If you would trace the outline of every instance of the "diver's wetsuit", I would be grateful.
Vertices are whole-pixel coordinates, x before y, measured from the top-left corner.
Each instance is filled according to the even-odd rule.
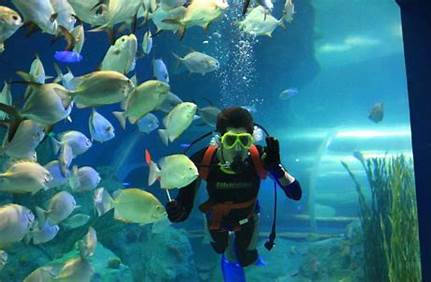
[[[243,173],[233,174],[229,174],[221,171],[217,164],[218,162],[216,154],[214,154],[211,163],[207,179],[207,190],[209,197],[209,202],[216,203],[230,202],[237,203],[246,202],[257,198],[260,185],[260,179],[249,155],[246,161],[246,168]],[[248,218],[247,222],[241,225],[240,230],[235,231],[235,253],[239,262],[243,266],[247,266],[255,262],[258,256],[256,248],[252,241],[254,233],[257,232],[257,223],[258,203],[245,208],[232,210],[227,215],[223,217],[219,230],[209,230],[213,241],[211,244],[217,253],[223,253],[228,245],[228,230],[232,230],[232,226],[236,224],[241,220]],[[184,221],[189,215],[192,209],[196,192],[200,183],[199,178],[187,186],[179,190],[176,200],[182,211],[181,215],[173,220],[176,222]],[[301,188],[299,182],[296,180],[287,186],[282,188],[288,197],[295,200],[301,199]],[[204,155],[207,148],[204,148],[193,155],[191,159],[198,168],[201,163]],[[211,215],[207,212],[207,217],[208,225],[211,225]],[[261,156],[263,152],[262,146],[256,146]]]

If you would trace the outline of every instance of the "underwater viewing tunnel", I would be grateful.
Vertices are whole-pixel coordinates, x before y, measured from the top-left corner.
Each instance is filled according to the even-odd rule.
[[[59,281],[68,282],[135,282],[299,282],[304,281],[341,282],[402,282],[431,281],[431,242],[429,170],[431,155],[431,1],[425,0],[31,0],[0,1],[0,135],[3,139],[0,151],[0,282],[18,281],[31,282]]]

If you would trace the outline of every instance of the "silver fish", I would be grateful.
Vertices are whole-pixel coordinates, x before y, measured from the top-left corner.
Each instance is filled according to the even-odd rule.
[[[150,30],[148,30],[144,35],[144,37],[142,43],[142,52],[147,55],[151,52],[153,44],[153,42],[152,35]]]
[[[14,34],[23,24],[22,18],[21,17],[18,13],[13,10],[9,8],[4,6],[0,6],[0,52],[1,54],[4,50],[4,42]]]
[[[216,126],[217,118],[218,114],[222,111],[218,108],[213,106],[206,106],[208,107],[199,108],[198,110],[198,114],[204,123],[209,126],[215,128]]]
[[[86,224],[89,221],[90,217],[89,215],[78,213],[80,214],[76,214],[68,218],[62,223],[62,227],[66,228],[67,229],[73,229],[81,226]]]
[[[64,172],[64,168],[69,168],[70,164],[74,158],[88,151],[92,146],[92,141],[88,138],[82,133],[78,131],[70,130],[72,131],[67,131],[59,135],[59,140],[55,141],[58,147],[56,151],[60,151],[59,161],[62,166]]]
[[[69,3],[67,0],[50,0],[54,10],[57,15],[56,19],[57,21],[59,26],[63,26],[65,28],[70,32],[72,31],[77,20],[75,14],[76,14],[73,8]]]
[[[5,82],[2,90],[0,93],[0,103],[2,103],[10,106],[12,103],[11,88],[10,84],[9,84]],[[4,120],[8,118],[8,114],[1,111],[0,112],[0,120]]]
[[[32,161],[17,161],[10,166],[6,171],[0,174],[0,191],[14,193],[30,193],[34,194],[41,190],[47,190],[48,188],[47,183],[52,180],[52,175],[44,167],[37,163]]]
[[[384,104],[381,102],[374,104],[369,113],[368,118],[372,121],[376,123],[378,123],[382,121],[384,116]]]
[[[101,64],[101,70],[107,70],[116,71],[121,73],[126,74],[134,70],[136,64],[137,40],[136,36],[133,34],[128,35],[124,35],[119,38],[115,41],[114,45],[110,46]]]
[[[105,117],[100,114],[93,108],[93,110],[89,118],[89,129],[91,137],[91,141],[95,140],[101,143],[108,141],[115,137],[115,131],[113,126]]]
[[[169,74],[166,66],[162,59],[153,59],[152,63],[153,65],[153,74],[157,79],[157,80],[169,83]]]
[[[94,206],[97,212],[98,216],[105,214],[105,213],[113,208],[113,200],[110,194],[103,188],[99,188],[94,191],[93,201],[94,199]]]
[[[12,243],[21,241],[30,230],[34,222],[35,217],[33,213],[27,208],[23,206],[15,204],[8,204],[0,207],[0,218],[2,219],[0,222],[0,245],[3,246]]]
[[[58,225],[51,225],[46,222],[42,224],[42,227],[38,228],[34,229],[36,230],[31,231],[30,235],[34,245],[45,243],[50,241],[55,238],[60,229]]]
[[[43,32],[51,34],[56,35],[58,31],[58,27],[57,16],[52,5],[51,4],[50,0],[12,0],[12,2],[19,11],[23,17],[25,22],[31,22],[37,25]]]
[[[8,259],[8,255],[5,251],[1,250],[0,251],[0,271],[2,270],[7,263]]]
[[[137,123],[140,132],[142,132],[148,134],[155,130],[159,127],[159,121],[157,117],[153,114],[152,113],[148,113],[140,119]]]
[[[67,180],[69,175],[68,170],[66,174],[67,175],[64,175],[59,161],[57,160],[53,160],[44,166],[50,173],[53,177],[52,180],[47,183],[47,186],[50,188],[58,187],[67,184]]]
[[[31,120],[22,120],[19,124],[15,132],[8,131],[3,141],[2,150],[4,153],[13,158],[20,159],[31,159],[36,154],[35,150],[45,136],[44,127]]]
[[[187,68],[190,73],[199,73],[203,75],[207,73],[215,71],[219,69],[220,65],[218,60],[206,54],[199,52],[194,51],[183,57],[179,57],[177,54],[172,54]]]
[[[171,92],[169,92],[167,97],[157,109],[163,112],[168,113],[177,105],[183,102],[183,100],[181,99],[176,95]]]
[[[77,166],[73,166],[72,175],[69,181],[72,191],[77,192],[81,192],[92,191],[97,187],[101,180],[101,178],[99,174],[94,168],[87,166],[82,167],[78,169]]]
[[[48,209],[46,211],[40,208],[35,208],[38,216],[39,225],[45,223],[45,221],[52,225],[58,224],[70,216],[70,215],[74,210],[77,206],[75,198],[69,193],[65,191],[61,191],[53,196],[49,201],[48,205]]]

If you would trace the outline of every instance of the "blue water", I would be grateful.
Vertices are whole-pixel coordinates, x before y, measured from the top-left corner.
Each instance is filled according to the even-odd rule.
[[[282,162],[291,174],[301,182],[304,196],[299,202],[288,201],[283,193],[278,193],[278,231],[305,234],[309,232],[328,233],[343,236],[348,222],[317,223],[317,229],[312,227],[308,217],[352,218],[358,215],[358,199],[353,183],[340,164],[341,159],[348,163],[365,186],[366,179],[359,162],[351,156],[354,151],[362,151],[367,157],[380,156],[386,153],[411,155],[408,103],[399,10],[394,0],[358,0],[354,1],[332,0],[294,1],[296,13],[293,22],[287,25],[287,29],[277,28],[271,37],[252,37],[240,33],[234,22],[240,18],[241,2],[232,2],[229,10],[206,31],[195,27],[187,31],[182,42],[172,32],[163,32],[154,37],[153,52],[148,56],[138,59],[135,70],[139,83],[152,78],[152,58],[162,58],[169,69],[171,91],[185,101],[193,101],[202,107],[208,105],[207,99],[220,108],[231,106],[254,106],[256,110],[253,114],[254,119],[280,140]],[[138,133],[137,127],[129,124],[124,131],[110,112],[120,109],[118,105],[98,107],[98,112],[108,118],[115,127],[116,138],[103,144],[95,143],[89,152],[77,158],[73,163],[79,166],[88,165],[98,167],[122,163],[117,172],[119,182],[125,182],[130,187],[147,188],[148,168],[145,164],[144,150],[149,149],[154,159],[183,150],[181,144],[188,143],[211,128],[192,125],[180,138],[167,147],[162,144],[156,130],[149,135]],[[22,28],[5,43],[6,51],[0,55],[0,81],[17,81],[16,70],[27,71],[36,54],[40,56],[48,75],[54,75],[54,53],[64,47],[63,39],[52,43],[52,36],[39,33],[26,37],[26,29]],[[285,264],[277,261],[276,256],[285,255],[288,251],[264,252],[265,261],[269,260],[269,265],[248,274],[248,281],[263,281],[261,277],[267,277],[268,281],[301,281],[301,263],[310,244],[301,240],[281,239],[280,247],[292,248],[298,244],[299,255],[294,252],[283,258]],[[109,46],[108,37],[105,33],[87,32],[81,62],[67,65],[76,76],[91,72],[98,68]],[[177,68],[173,52],[184,57],[191,49],[206,53],[218,59],[221,65],[219,70],[205,75],[189,74]],[[259,198],[262,207],[261,232],[269,232],[272,223],[273,201],[273,182],[267,179],[261,186]],[[88,121],[91,109],[74,109],[71,114],[72,122],[63,121],[55,125],[54,132],[58,133],[70,129],[78,130],[89,136]],[[174,226],[188,230],[202,230],[202,217],[196,206],[207,198],[202,186],[195,202],[195,208],[187,222]],[[200,257],[213,255],[209,245],[200,246],[191,238],[194,256],[189,258],[199,270]],[[377,124],[368,119],[369,110],[377,102],[384,102],[384,120]],[[220,272],[210,278],[197,275],[187,280],[175,275],[160,281],[220,281]],[[23,85],[13,85],[13,103],[22,104]],[[298,94],[285,100],[278,95],[287,88],[298,88]],[[283,1],[276,1],[273,14],[277,19],[282,15]],[[163,204],[167,201],[165,194],[154,187],[147,190],[156,195]],[[147,26],[139,28],[136,34],[140,43]],[[307,215],[307,220],[293,219],[292,215]],[[134,273],[135,281],[152,281],[149,277],[142,280]],[[204,141],[190,151],[195,151],[206,145]],[[260,236],[259,249],[263,244],[266,236]],[[1,4],[13,7],[9,0]],[[158,111],[157,116],[161,119],[164,115]]]

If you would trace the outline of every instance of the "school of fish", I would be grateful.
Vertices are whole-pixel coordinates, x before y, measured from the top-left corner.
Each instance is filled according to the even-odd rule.
[[[125,223],[151,224],[161,221],[167,217],[163,204],[143,187],[127,188],[111,191],[99,186],[103,179],[92,165],[77,166],[76,159],[90,151],[99,143],[109,142],[116,138],[115,124],[125,130],[128,123],[144,135],[157,131],[161,143],[167,146],[181,136],[196,119],[204,125],[214,129],[219,108],[211,104],[200,108],[195,102],[185,101],[171,91],[169,67],[161,57],[155,57],[155,43],[160,32],[173,32],[182,40],[187,30],[193,27],[202,28],[206,31],[230,9],[235,7],[224,0],[11,0],[13,7],[0,6],[0,55],[6,54],[9,47],[8,39],[21,29],[27,29],[27,36],[39,31],[49,38],[64,38],[67,46],[53,54],[54,77],[46,74],[44,63],[36,53],[28,70],[17,70],[19,81],[5,81],[0,93],[0,124],[5,130],[0,152],[7,159],[0,169],[0,196],[22,194],[34,197],[49,190],[52,196],[45,202],[35,202],[29,207],[11,201],[0,205],[0,271],[7,265],[9,249],[19,242],[34,245],[49,244],[61,230],[71,230],[82,226],[114,209],[114,218]],[[79,256],[71,258],[61,265],[50,264],[41,266],[28,275],[23,281],[91,281],[94,271],[91,259],[97,247],[97,232],[90,226],[87,233],[77,244]],[[140,153],[149,166],[149,186],[158,181],[161,189],[179,189],[188,185],[198,177],[198,169],[185,154],[175,154],[162,157],[158,163],[153,162],[150,151]],[[272,16],[273,6],[271,0],[251,2],[247,0],[244,4],[244,18],[236,24],[239,30],[254,36],[271,36],[275,29],[292,22],[295,12],[292,0],[285,0],[282,17],[278,19]],[[84,59],[86,32],[107,32],[111,43],[101,59],[100,65],[90,72],[75,74],[64,64],[78,64]],[[171,54],[191,74],[207,75],[220,69],[220,62],[209,54],[192,50],[185,54]],[[151,55],[153,79],[139,82],[134,74],[141,59]],[[74,129],[71,113],[89,107],[88,134]],[[95,214],[86,214],[79,211],[78,195],[89,193],[93,200]],[[52,159],[42,164],[36,148],[47,142],[52,150]],[[15,84],[25,85],[22,104],[15,102]],[[103,111],[103,106],[118,104],[122,111],[114,111],[109,118]],[[66,122],[72,129],[56,133],[54,125]],[[117,124],[110,123],[113,116],[118,120]],[[145,31],[138,32],[145,23]]]

